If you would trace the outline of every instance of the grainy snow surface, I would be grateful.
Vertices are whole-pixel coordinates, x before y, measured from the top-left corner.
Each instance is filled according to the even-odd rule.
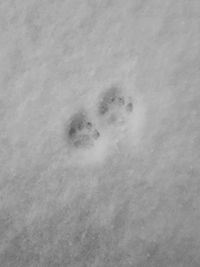
[[[102,0],[0,0],[0,267],[185,267],[200,267],[200,262],[200,0],[126,0],[122,1]],[[100,137],[92,141],[93,146],[88,149],[75,149],[68,144],[66,128],[72,115],[80,110],[86,112],[89,119],[100,132]],[[133,112],[128,115],[122,107],[118,108],[114,107],[110,118],[98,116],[98,105],[102,92],[117,84],[125,98],[133,100]]]

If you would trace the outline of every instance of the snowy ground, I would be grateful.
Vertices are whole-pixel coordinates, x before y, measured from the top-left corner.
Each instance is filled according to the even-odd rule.
[[[200,267],[200,260],[200,89],[200,0],[127,0],[123,1],[101,0],[39,0],[1,0],[0,5],[0,198],[0,267],[66,267]],[[112,84],[119,84],[124,94],[132,96],[135,101],[134,112],[122,128],[97,119],[95,112],[101,93]],[[93,149],[81,152],[70,151],[66,138],[66,125],[71,116],[80,108],[84,108],[100,130],[102,134]]]

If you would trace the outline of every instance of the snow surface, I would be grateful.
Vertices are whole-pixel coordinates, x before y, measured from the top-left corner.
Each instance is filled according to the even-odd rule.
[[[86,1],[74,0],[8,0],[0,2],[0,184],[0,266],[7,267],[46,267],[64,266],[77,267],[111,267],[160,266],[195,267],[200,266],[200,233],[199,229],[200,209],[200,137],[199,133],[200,125],[200,77],[199,73],[200,61],[200,0],[185,1],[133,0],[122,1],[104,0],[90,0]],[[134,111],[122,125],[110,125],[97,118],[95,111],[100,94],[113,83],[119,84],[124,94],[131,95],[134,101]],[[80,108],[85,109],[96,126],[101,132],[101,136],[91,150],[72,151],[66,143],[66,125],[71,116]]]

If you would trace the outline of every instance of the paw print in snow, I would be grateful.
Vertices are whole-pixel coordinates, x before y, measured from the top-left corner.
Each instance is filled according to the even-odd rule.
[[[131,97],[129,96],[125,96],[119,88],[115,86],[113,86],[109,88],[100,96],[100,99],[98,107],[98,115],[100,119],[101,119],[109,125],[113,125],[120,124],[118,125],[125,123],[128,118],[129,114],[133,113],[133,102]]]
[[[68,141],[69,139],[71,145],[75,148],[89,148],[93,146],[94,146],[95,139],[96,141],[100,136],[100,134],[93,124],[87,117],[87,115],[82,112],[81,112],[74,114],[71,118],[68,129]]]

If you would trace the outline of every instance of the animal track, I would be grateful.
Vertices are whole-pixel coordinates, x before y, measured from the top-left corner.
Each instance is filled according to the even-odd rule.
[[[75,148],[89,148],[93,146],[94,146],[95,139],[96,140],[100,137],[100,133],[99,132],[95,127],[92,122],[88,119],[87,115],[82,112],[80,112],[75,114],[71,117],[68,129],[68,141],[69,139],[71,145]]]
[[[102,163],[110,155],[119,151],[118,148],[123,144],[127,144],[127,146],[133,145],[135,147],[139,142],[144,124],[145,109],[143,103],[142,98],[135,95],[133,103],[132,96],[117,86],[110,86],[108,89],[101,93],[95,104],[95,102],[88,106],[88,109],[83,108],[71,115],[66,124],[65,133],[65,142],[67,139],[67,152],[69,156],[69,164],[77,166],[84,166],[92,163],[92,165]],[[132,115],[134,110],[134,118]]]
[[[112,86],[104,92],[103,93],[100,98],[102,98],[101,99],[98,106],[98,113],[99,117],[103,119],[109,124],[120,124],[125,122],[127,118],[128,114],[133,112],[133,102],[131,98],[124,95],[118,87],[114,86]]]

